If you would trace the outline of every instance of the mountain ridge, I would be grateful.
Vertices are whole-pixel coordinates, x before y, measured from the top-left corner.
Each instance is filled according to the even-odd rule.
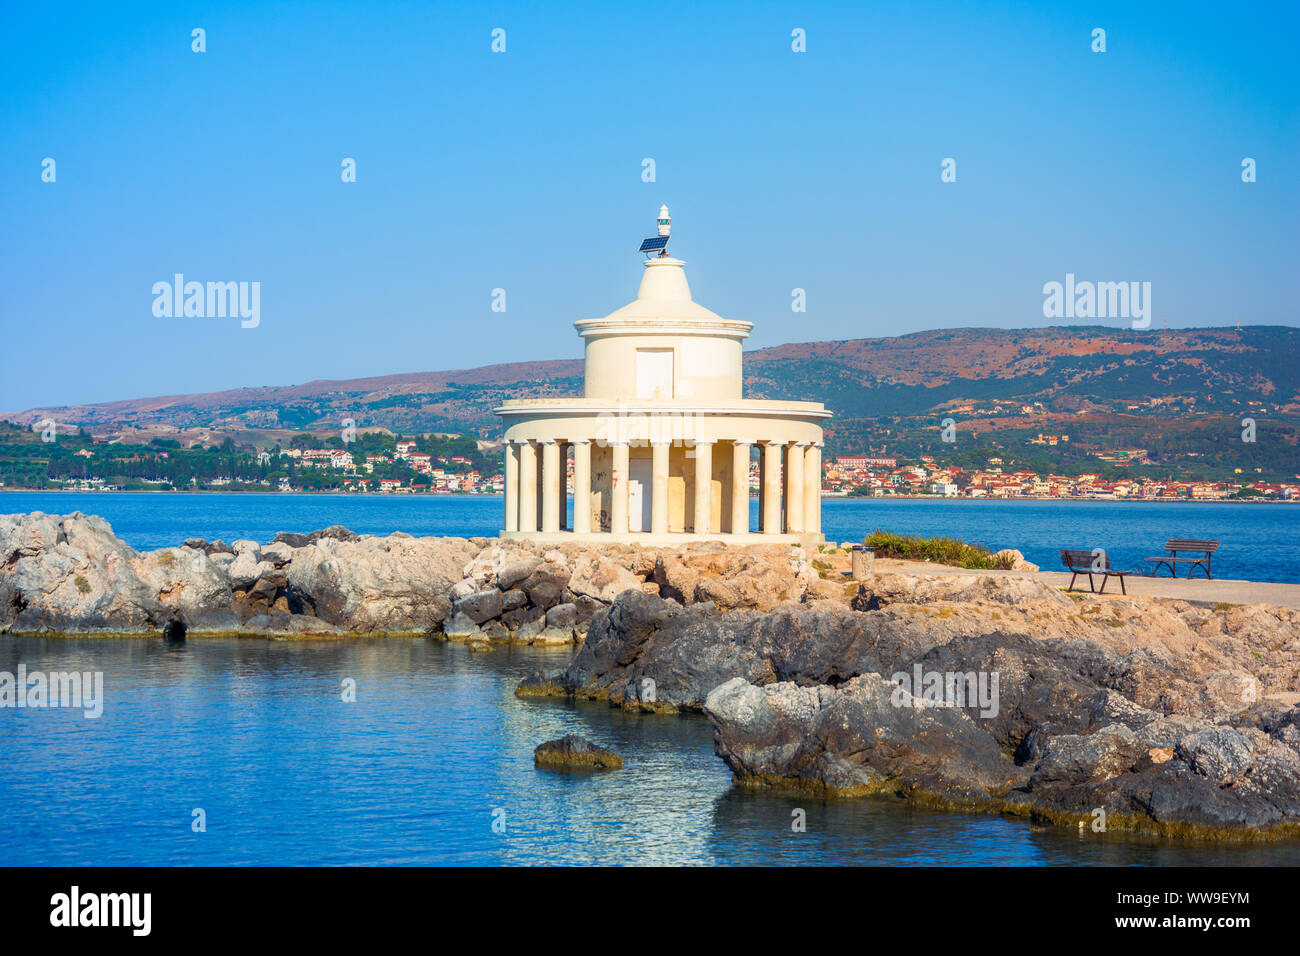
[[[1139,330],[1092,326],[1061,326],[1030,329],[966,328],[932,330],[891,337],[786,343],[745,352],[745,397],[823,401],[840,419],[921,416],[967,402],[1033,406],[1064,414],[1136,411],[1169,419],[1208,413],[1232,414],[1258,408],[1286,417],[1300,416],[1300,329],[1288,326]],[[343,418],[354,418],[359,426],[407,431],[474,430],[491,437],[501,429],[490,409],[506,397],[581,395],[583,362],[578,358],[491,364],[474,368],[310,381],[292,385],[251,387],[29,409],[0,416],[27,426],[46,420],[99,432],[116,429],[241,431],[335,430]]]

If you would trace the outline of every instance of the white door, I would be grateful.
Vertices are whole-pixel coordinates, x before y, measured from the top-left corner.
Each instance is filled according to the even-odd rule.
[[[647,458],[631,458],[629,464],[629,531],[634,532],[648,532],[651,528],[652,482],[652,460]]]
[[[673,398],[673,349],[638,349],[636,354],[637,358],[637,397],[641,399],[658,400],[667,400]]]

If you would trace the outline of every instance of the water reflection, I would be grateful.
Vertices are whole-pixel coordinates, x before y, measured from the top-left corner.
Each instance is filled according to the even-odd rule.
[[[153,640],[0,638],[0,669],[101,670],[105,676],[103,718],[87,721],[79,711],[0,710],[7,773],[0,775],[0,864],[797,864],[1300,863],[1296,845],[1242,848],[1174,846],[1074,834],[995,817],[920,811],[892,798],[832,801],[735,789],[713,748],[705,719],[629,714],[601,705],[519,700],[512,695],[517,680],[534,669],[560,666],[569,656],[565,650],[499,649],[485,654],[422,639],[274,640],[194,640],[177,647]],[[540,742],[572,731],[623,754],[623,771],[570,775],[534,769],[531,751]],[[191,831],[192,809],[206,811],[207,833]],[[806,810],[806,832],[791,831],[791,810]],[[355,680],[356,702],[343,702],[343,681]]]

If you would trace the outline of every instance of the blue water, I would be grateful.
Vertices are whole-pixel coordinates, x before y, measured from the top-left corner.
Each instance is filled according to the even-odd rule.
[[[1300,864],[1300,844],[1241,847],[1174,845],[1033,826],[1022,820],[916,810],[892,798],[834,801],[737,791],[713,749],[705,719],[624,714],[601,705],[517,700],[512,688],[529,671],[562,666],[568,651],[519,648],[482,653],[423,639],[358,638],[332,641],[196,640],[174,650],[155,640],[0,637],[0,671],[102,671],[105,682],[104,716],[87,720],[80,711],[0,709],[0,865],[67,864],[865,863],[886,864]],[[829,499],[823,505],[828,538],[853,541],[877,526],[910,533],[955,535],[994,547],[1015,546],[1046,566],[1059,545],[1109,547],[1113,555],[1136,555],[1170,535],[1222,538],[1221,573],[1267,580],[1295,580],[1298,510],[1284,506]],[[132,546],[152,549],[189,537],[268,540],[280,530],[305,531],[338,523],[363,533],[491,535],[499,525],[500,497],[0,493],[0,512],[101,513]],[[536,771],[530,755],[538,743],[569,732],[580,733],[623,754],[624,770],[595,776]],[[792,812],[806,811],[807,831],[791,832]],[[207,832],[192,832],[193,810],[204,810]],[[346,678],[356,681],[356,702],[340,699]]]
[[[893,798],[831,801],[738,791],[712,750],[710,728],[704,718],[625,714],[602,705],[520,701],[511,693],[519,678],[536,667],[561,665],[568,652],[508,648],[485,653],[423,639],[354,639],[339,641],[198,640],[173,650],[157,640],[0,638],[0,670],[101,670],[105,680],[103,716],[91,720],[72,710],[0,710],[4,771],[0,776],[0,865],[381,864],[765,864],[798,863],[947,864],[1300,864],[1300,844],[1239,847],[1172,845],[1038,827],[1016,819],[916,810]],[[535,770],[531,758],[536,744],[568,732],[580,733],[623,754],[625,769],[593,776]],[[792,813],[806,811],[807,832],[792,832]],[[344,679],[356,681],[356,702],[341,700]],[[193,832],[194,810],[203,810],[207,832]]]
[[[1213,563],[1215,577],[1300,583],[1300,505],[1273,504],[875,499],[824,499],[823,529],[829,541],[855,541],[879,526],[899,533],[953,536],[995,549],[1016,548],[1045,569],[1059,568],[1059,548],[1105,549],[1116,568],[1147,569],[1143,558],[1159,553],[1166,538],[1218,538],[1222,546]],[[126,493],[0,492],[0,514],[38,510],[59,514],[79,510],[104,516],[124,540],[140,549],[178,545],[187,537],[271,540],[278,531],[306,532],[339,523],[359,533],[386,534],[397,530],[419,535],[493,536],[501,526],[503,509],[501,496],[290,495],[286,494],[132,494]]]

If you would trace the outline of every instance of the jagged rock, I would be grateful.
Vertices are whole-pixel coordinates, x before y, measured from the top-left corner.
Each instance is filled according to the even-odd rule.
[[[521,589],[513,588],[502,593],[501,605],[503,613],[511,611],[527,606],[528,602],[527,595]]]
[[[875,673],[854,678],[838,687],[800,687],[790,681],[759,687],[737,677],[712,690],[704,708],[714,723],[716,749],[740,782],[783,785],[844,795],[919,791],[964,806],[990,806],[1010,789],[1023,784],[1028,772],[1006,759],[990,737],[962,709],[936,706],[897,703],[898,688]]]
[[[166,549],[142,555],[131,563],[131,569],[139,582],[167,611],[166,619],[179,618],[189,631],[215,631],[231,630],[238,625],[239,618],[233,610],[233,597],[228,575],[223,565],[205,552],[184,547],[176,549]],[[165,626],[165,619],[158,626]]]
[[[509,553],[500,547],[490,547],[476,553],[463,567],[461,577],[472,582],[476,591],[495,585],[500,571],[504,569]]]
[[[294,548],[283,542],[276,541],[261,547],[261,560],[269,563],[277,569],[285,567],[293,558]]]
[[[600,747],[577,735],[568,735],[562,738],[546,742],[534,749],[535,766],[541,767],[584,770],[604,770],[621,769],[624,765],[622,758],[615,752]]]
[[[606,606],[588,595],[576,595],[573,602],[576,610],[576,626],[584,631],[595,614]]]
[[[1230,727],[1215,726],[1200,730],[1180,740],[1174,755],[1186,761],[1192,770],[1221,786],[1229,786],[1252,766],[1254,759],[1253,748],[1245,733]]]
[[[352,631],[422,631],[444,620],[452,607],[448,594],[474,549],[467,540],[458,538],[432,539],[393,535],[388,537],[365,537],[352,542],[326,537],[305,548],[297,549],[287,569],[287,590],[311,604],[320,618]]]
[[[453,640],[461,640],[466,639],[479,633],[478,625],[464,614],[455,614],[443,623],[443,632],[446,637]]]
[[[503,605],[501,592],[494,588],[476,592],[456,601],[453,607],[453,612],[457,614],[463,614],[476,624],[482,624],[501,615]]]
[[[37,514],[0,516],[0,630],[23,632],[78,630],[89,632],[147,630],[159,627],[170,617],[154,592],[136,576],[133,566],[139,555],[115,537],[110,526],[102,518],[75,513],[67,516]]]
[[[311,544],[327,539],[345,542],[355,542],[359,540],[359,536],[345,527],[338,525],[333,525],[323,529],[314,531],[307,536],[306,543]]]
[[[572,602],[553,606],[546,613],[546,624],[548,628],[561,629],[573,629],[577,624],[577,607]]]
[[[721,610],[744,608],[769,609],[785,601],[800,600],[806,588],[816,577],[800,558],[791,556],[797,549],[776,549],[765,547],[742,551],[660,552],[654,568],[654,580],[661,596],[674,598],[682,603],[711,602]]]
[[[260,559],[261,551],[261,547],[259,543],[255,541],[247,539],[241,539],[231,543],[231,548],[237,556],[246,553],[251,553],[255,561]]]
[[[1043,743],[1042,754],[1034,767],[1032,781],[1035,786],[1066,781],[1105,781],[1132,769],[1150,748],[1145,748],[1130,728],[1120,724],[1110,724],[1088,735],[1070,734],[1051,736]]]
[[[542,563],[541,559],[533,555],[524,555],[505,562],[497,575],[497,586],[504,591],[513,589],[528,578]]]
[[[284,544],[291,548],[295,549],[305,547],[310,543],[307,535],[299,533],[280,532],[275,535],[274,542]]]
[[[233,561],[227,569],[231,587],[236,590],[245,590],[251,587],[265,571],[273,570],[274,566],[269,563],[260,562],[257,554],[251,551],[246,550],[242,552],[237,552]]]
[[[567,582],[568,590],[574,595],[586,596],[604,603],[612,602],[623,591],[640,588],[641,580],[624,567],[605,557],[594,554],[584,554],[575,564]]]
[[[460,601],[479,591],[480,587],[478,582],[470,578],[466,578],[453,585],[449,593],[449,597],[453,603]]]
[[[544,623],[546,612],[543,608],[527,605],[503,612],[501,618],[502,622],[508,629],[515,630],[521,628],[529,622],[536,620]]]
[[[526,593],[531,604],[542,609],[546,609],[567,601],[571,595],[566,586],[569,578],[567,573],[550,565],[542,564],[519,585]]]
[[[545,612],[538,608],[529,608],[530,616],[522,619],[513,628],[515,640],[522,643],[528,643],[541,636],[546,627]],[[509,627],[509,622],[503,621]]]

